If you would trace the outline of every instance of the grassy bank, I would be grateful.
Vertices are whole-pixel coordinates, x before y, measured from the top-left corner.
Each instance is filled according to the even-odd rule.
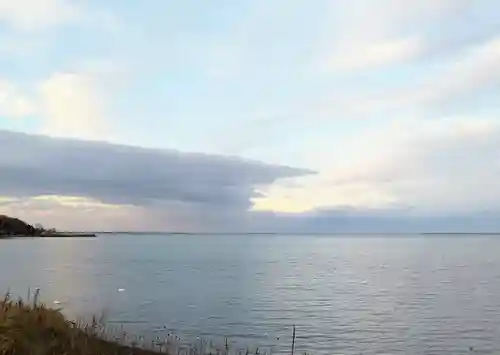
[[[51,309],[35,303],[27,304],[21,300],[13,301],[6,297],[0,302],[0,355],[153,355],[169,353],[159,345],[157,350],[146,350],[120,344],[119,342],[107,339],[105,329],[96,322],[89,325],[78,324],[67,320],[59,310]]]
[[[190,346],[181,345],[173,335],[145,340],[143,336],[133,337],[123,332],[118,336],[112,334],[106,327],[104,321],[94,318],[90,324],[67,320],[59,309],[52,309],[38,302],[38,288],[36,294],[27,301],[19,300],[13,300],[7,295],[0,302],[0,355],[156,355],[160,354],[187,355],[271,355],[272,351],[255,349],[231,349],[227,341],[221,346],[215,346],[210,342],[199,341],[195,344]]]

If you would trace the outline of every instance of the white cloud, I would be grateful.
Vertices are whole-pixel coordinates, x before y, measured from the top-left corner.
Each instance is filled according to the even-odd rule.
[[[330,120],[335,117],[364,118],[385,114],[395,115],[422,114],[437,107],[442,109],[446,105],[461,102],[477,95],[489,92],[500,84],[500,37],[496,36],[483,42],[470,45],[446,61],[441,63],[441,70],[431,72],[410,85],[401,86],[396,88],[384,89],[377,87],[375,91],[356,86],[356,90],[343,89],[331,94],[328,99],[319,100],[312,104],[294,107],[295,112],[290,112],[282,117],[315,117],[319,120],[324,119]],[[368,65],[369,62],[364,63],[361,59],[358,64]],[[353,67],[356,62],[350,63]],[[343,65],[348,65],[347,60]]]
[[[351,144],[343,148],[344,160],[339,159],[322,168],[321,174],[316,177],[307,177],[296,179],[302,186],[290,188],[278,185],[272,186],[267,192],[267,197],[256,201],[255,209],[271,209],[281,211],[305,211],[319,208],[332,207],[336,208],[347,207],[361,209],[377,208],[382,209],[393,208],[400,209],[411,208],[422,213],[465,212],[480,212],[484,209],[500,210],[500,183],[498,179],[500,172],[500,125],[493,120],[483,120],[479,118],[469,119],[446,119],[435,121],[418,121],[402,123],[382,128],[378,131],[356,136]]]
[[[440,77],[429,80],[416,89],[411,90],[400,98],[402,104],[409,103],[418,104],[440,102],[451,100],[455,100],[478,90],[483,90],[500,83],[500,37],[496,37],[485,42],[468,47],[465,53],[460,57],[444,71]]]
[[[424,20],[434,18],[438,18],[455,10],[471,1],[453,0],[409,0],[405,1],[395,0],[380,0],[375,2],[370,0],[354,0],[350,1],[334,0],[331,4],[330,12],[335,23],[331,23],[338,31],[333,34],[337,41],[342,43],[355,41],[358,42],[367,42],[371,40],[386,38],[392,36],[394,33],[419,24]]]
[[[38,117],[41,122],[41,133],[52,136],[89,139],[95,140],[102,139],[112,139],[106,111],[107,96],[103,89],[107,83],[105,76],[110,73],[105,72],[106,67],[95,67],[93,71],[79,72],[56,72],[44,80],[31,86],[34,95],[29,96],[25,93],[29,90],[22,90],[13,83],[5,80],[0,80],[0,114],[8,118],[22,118],[30,115]]]
[[[102,29],[113,32],[117,30],[121,27],[119,22],[115,16],[101,8],[89,8],[84,0],[0,0],[0,24],[4,24],[11,28],[16,34],[32,34],[38,31],[66,25],[84,25]]]
[[[372,69],[410,60],[416,58],[426,50],[426,40],[421,36],[423,24],[433,20],[440,20],[444,16],[448,16],[472,3],[468,0],[381,0],[377,1],[365,0],[357,0],[347,1],[337,0],[331,2],[331,13],[330,24],[321,39],[321,45],[324,49],[319,59],[320,67],[330,71],[347,71]]]
[[[40,103],[40,109],[43,119],[43,133],[54,136],[81,138],[100,139],[109,137],[109,132],[105,110],[104,94],[99,91],[97,80],[94,76],[86,73],[68,73],[63,72],[54,74],[39,85]]]
[[[350,102],[350,109],[361,112],[367,112],[379,110],[390,110],[399,108],[408,110],[409,108],[418,110],[431,108],[437,105],[450,103],[465,99],[479,92],[493,88],[500,83],[500,37],[496,37],[483,43],[473,45],[469,47],[462,53],[455,57],[451,64],[438,74],[424,79],[414,87],[382,93],[368,99],[356,98]]]
[[[392,64],[406,61],[416,57],[424,52],[424,45],[420,39],[414,38],[403,38],[394,40],[387,40],[371,43],[364,46],[349,46],[342,48],[337,48],[334,53],[329,56],[325,61],[324,66],[326,70],[334,72],[362,70],[386,66]]]
[[[18,87],[12,83],[8,81],[4,80],[0,80],[0,115],[5,116],[16,118],[22,117],[33,114],[36,110],[36,108],[32,100],[25,95]]]
[[[65,0],[0,0],[0,22],[4,22],[13,27],[20,30],[34,30],[64,24],[78,20],[83,15],[83,10],[79,7],[75,1]]]
[[[232,133],[236,131],[247,139],[236,139],[231,147],[248,147],[251,142],[261,142],[264,138],[281,131],[284,123],[291,127],[290,122],[313,122],[317,125],[327,121],[358,119],[368,119],[384,116],[389,118],[402,117],[433,117],[435,109],[445,109],[457,103],[463,103],[477,95],[490,94],[492,89],[498,88],[500,84],[500,37],[496,36],[484,42],[471,45],[442,64],[442,70],[433,72],[424,76],[415,83],[401,87],[384,90],[378,87],[374,90],[357,85],[353,87],[343,87],[311,102],[292,102],[288,106],[265,115],[265,120],[253,120],[246,124],[239,123],[239,127],[231,127]],[[358,62],[347,62],[337,64],[355,66],[367,65],[371,62],[364,63],[362,59]],[[225,132],[218,141],[223,141],[236,135]]]

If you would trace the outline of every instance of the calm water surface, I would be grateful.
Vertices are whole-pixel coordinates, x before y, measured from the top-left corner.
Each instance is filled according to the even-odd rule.
[[[59,300],[70,317],[106,311],[111,322],[138,322],[125,324],[130,331],[145,333],[164,327],[186,339],[194,339],[198,336],[217,340],[226,335],[234,346],[258,345],[279,353],[289,352],[292,325],[297,324],[298,350],[320,354],[467,354],[472,346],[475,353],[489,354],[500,351],[500,237],[483,236],[471,237],[401,236],[397,237],[285,236],[176,236],[154,235],[102,235],[95,239],[0,240],[0,287],[25,296],[29,287],[41,287],[44,301],[48,303]]]

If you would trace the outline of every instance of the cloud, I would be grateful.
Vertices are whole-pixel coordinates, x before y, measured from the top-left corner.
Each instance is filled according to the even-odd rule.
[[[4,22],[16,29],[26,31],[33,31],[42,28],[50,27],[65,24],[76,21],[82,17],[83,13],[83,9],[77,5],[74,1],[64,0],[0,0],[0,22]]]
[[[500,83],[500,37],[496,36],[481,43],[475,43],[467,46],[446,61],[441,64],[440,70],[423,77],[409,86],[386,90],[379,90],[375,93],[363,93],[355,95],[339,93],[337,97],[326,104],[320,105],[324,111],[326,105],[335,107],[348,113],[365,115],[386,110],[404,109],[407,111],[411,109],[420,111],[455,103],[465,100],[492,89],[497,88]]]
[[[456,12],[473,2],[469,0],[410,0],[403,2],[396,0],[382,0],[375,2],[368,0],[355,0],[347,2],[341,0],[331,1],[330,12],[333,20],[337,22],[333,24],[339,31],[334,34],[336,39],[340,42],[364,42],[369,40],[386,38],[391,36],[395,32],[413,29],[418,29],[422,20],[438,19]]]
[[[323,165],[318,176],[298,178],[295,186],[287,187],[279,183],[268,187],[266,197],[256,199],[254,209],[294,212],[301,212],[327,208],[339,209],[404,211],[409,210],[418,215],[467,214],[480,213],[485,210],[500,211],[500,183],[498,179],[500,172],[500,125],[493,120],[476,118],[470,119],[457,118],[431,121],[419,120],[396,124],[356,136],[351,143],[346,142],[343,150],[344,158],[339,156],[328,165]],[[284,205],[295,206],[293,210],[282,209]]]
[[[0,131],[0,144],[7,153],[0,156],[0,169],[2,176],[0,183],[0,196],[16,198],[38,206],[48,202],[68,207],[68,203],[85,206],[81,199],[91,201],[90,205],[101,210],[104,205],[127,206],[134,209],[148,209],[152,216],[190,216],[192,222],[206,218],[220,221],[231,215],[243,215],[251,206],[251,198],[258,195],[257,188],[273,183],[281,178],[304,175],[312,172],[304,170],[227,157],[173,151],[144,149],[103,143],[51,138]]]
[[[425,104],[441,103],[459,99],[478,91],[492,88],[500,83],[500,35],[482,43],[469,46],[464,54],[460,57],[442,73],[440,77],[426,81],[415,89],[410,90],[399,97],[396,96],[396,102],[403,104],[411,103],[416,105]]]
[[[282,131],[284,125],[299,130],[310,127],[312,121],[316,125],[330,124],[333,120],[345,125],[350,120],[405,117],[424,117],[429,118],[460,113],[455,107],[472,102],[483,95],[489,95],[500,88],[500,37],[497,35],[480,42],[465,46],[417,78],[411,77],[399,84],[388,87],[385,81],[374,87],[358,81],[344,85],[318,97],[302,101],[298,100],[281,107],[273,108],[265,115],[254,114],[250,119],[228,128],[233,133],[221,132],[218,142],[229,141],[229,146],[239,148],[252,148],[252,142],[263,142],[265,138],[275,142],[275,136]],[[367,64],[362,57],[358,62],[354,61],[338,62],[339,66],[362,66]],[[237,140],[230,139],[238,136]],[[245,139],[240,139],[241,134]]]
[[[363,70],[386,66],[391,64],[403,62],[414,58],[422,54],[425,50],[424,45],[420,39],[416,38],[402,38],[394,40],[386,40],[368,44],[363,46],[355,46],[351,48],[348,47],[335,50],[336,51],[325,59],[324,67],[329,71],[335,72]]]
[[[450,230],[475,231],[490,231],[500,227],[496,214],[500,211],[500,163],[500,126],[495,120],[475,118],[462,118],[401,122],[359,135],[344,146],[343,154],[323,165],[319,174],[313,176],[309,171],[226,157],[137,148],[104,143],[67,140],[5,132],[0,133],[0,143],[10,154],[1,156],[0,207],[3,213],[11,213],[32,221],[67,229],[208,231],[341,232],[396,232]]]
[[[355,0],[351,1],[332,1],[329,12],[331,15],[329,19],[331,25],[327,26],[321,40],[322,53],[319,60],[321,68],[331,72],[348,72],[379,68],[412,60],[421,56],[432,48],[426,32],[422,31],[423,26],[429,28],[435,23],[442,23],[444,17],[452,17],[470,7],[473,3],[468,0],[409,0],[404,2],[396,0],[382,0],[377,2],[366,0]]]
[[[105,111],[104,93],[98,89],[97,79],[89,73],[75,73],[61,72],[52,75],[39,85],[39,103],[40,113],[43,119],[43,133],[54,136],[80,138],[101,139],[109,137],[109,129],[107,125],[108,120]]]
[[[22,90],[13,83],[6,80],[0,80],[0,114],[8,118],[23,118],[29,116],[34,116],[40,119],[40,133],[56,137],[78,138],[96,140],[110,140],[111,136],[107,106],[109,97],[106,89],[110,87],[117,77],[117,73],[121,75],[124,71],[116,69],[116,73],[105,70],[110,69],[102,64],[90,62],[85,64],[88,70],[73,72],[56,72],[45,79],[30,86],[30,90]],[[33,94],[28,96],[27,91]]]
[[[356,87],[356,91],[345,89],[331,94],[329,98],[323,98],[312,104],[295,107],[294,110],[281,115],[285,119],[302,118],[310,116],[315,117],[317,120],[326,119],[330,120],[334,117],[367,118],[386,113],[393,115],[406,114],[410,112],[421,114],[452,107],[455,103],[462,103],[499,87],[500,81],[500,37],[496,36],[480,43],[470,44],[440,64],[439,70],[434,71],[405,85],[396,88],[382,89],[378,87],[376,91]],[[350,64],[356,66],[356,61]]]
[[[45,226],[50,228],[54,227],[63,230],[76,230],[85,231],[89,230],[102,231],[144,230],[150,228],[154,230],[151,226],[151,218],[144,208],[124,205],[107,205],[94,200],[79,197],[53,196],[41,196],[32,198],[15,198],[0,200],[0,211],[4,214],[18,217],[33,224],[40,223]],[[177,225],[168,221],[162,226],[166,229]]]
[[[250,213],[246,226],[251,226],[249,230],[256,232],[295,233],[305,234],[320,233],[364,234],[375,233],[397,233],[401,234],[414,233],[497,233],[500,228],[500,221],[498,217],[498,211],[491,213],[435,215],[416,215],[408,211],[403,211],[396,209],[377,210],[344,208],[322,209],[300,214],[292,213],[275,213],[267,211],[261,211]]]

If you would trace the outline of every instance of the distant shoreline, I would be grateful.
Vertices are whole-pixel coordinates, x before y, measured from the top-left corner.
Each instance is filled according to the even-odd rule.
[[[230,236],[259,235],[267,235],[310,236],[396,236],[445,236],[500,236],[500,232],[430,232],[398,233],[382,233],[378,232],[368,233],[341,233],[337,232],[333,233],[281,233],[265,232],[243,233],[239,232],[235,233],[229,233],[225,232],[221,233],[207,232],[203,233],[179,232],[144,232],[116,231],[111,232],[107,231],[99,231],[97,232],[54,232],[34,235],[16,234],[0,234],[0,239],[33,238],[96,238],[100,235],[111,235],[115,234],[134,235],[144,235],[187,236],[198,236],[203,235],[208,236],[213,235],[222,236],[226,235]]]
[[[308,232],[288,232],[290,233],[282,232],[250,232],[246,233],[242,232],[197,232],[169,232],[147,231],[94,231],[87,233],[104,234],[119,234],[142,235],[184,235],[188,236],[192,235],[194,236],[205,235],[209,236],[211,235],[222,236],[226,235],[230,236],[247,235],[271,235],[294,236],[399,236],[397,235],[406,236],[444,235],[496,235],[500,236],[500,232]]]
[[[58,231],[54,228],[46,229],[39,225],[34,226],[27,223],[18,218],[10,217],[9,216],[0,214],[0,239],[32,238],[66,238],[89,237],[97,237],[96,233],[92,232],[80,232]]]
[[[424,233],[419,233],[422,235],[494,235],[492,236],[498,235],[496,236],[500,235],[500,232],[426,232]]]
[[[37,238],[89,238],[93,238],[97,237],[97,235],[93,233],[55,233],[36,235],[30,235],[8,234],[0,234],[0,239],[6,239],[27,238],[32,238],[30,239]]]

